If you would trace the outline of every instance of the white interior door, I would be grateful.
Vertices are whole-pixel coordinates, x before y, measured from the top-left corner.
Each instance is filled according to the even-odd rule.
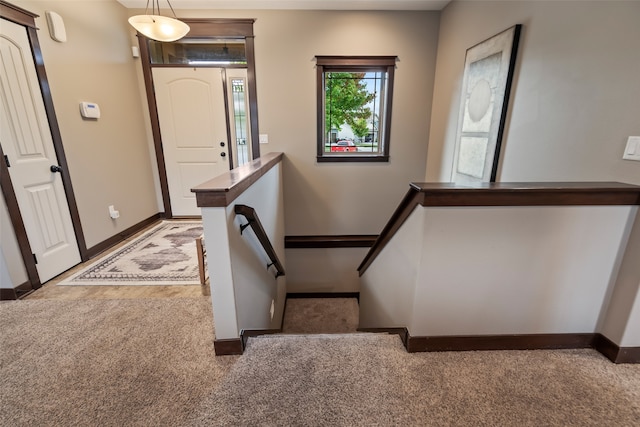
[[[57,166],[57,159],[42,96],[39,85],[26,28],[2,19],[0,29],[0,143],[8,161],[10,175],[31,248],[36,257],[38,274],[42,283],[75,265],[81,260],[68,205],[60,173],[50,171],[52,166]]]
[[[201,214],[191,188],[229,170],[229,163],[226,117],[221,68],[153,68],[154,85],[172,212],[174,216],[192,216]]]

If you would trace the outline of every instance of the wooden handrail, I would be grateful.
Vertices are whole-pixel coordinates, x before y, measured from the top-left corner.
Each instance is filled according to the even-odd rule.
[[[251,227],[270,260],[271,264],[267,264],[267,268],[274,266],[276,270],[276,278],[285,275],[285,271],[260,221],[254,208],[246,205],[236,204],[234,208],[235,213],[243,216],[248,220],[248,224],[241,225],[240,229],[241,233],[247,227]]]
[[[362,275],[418,205],[434,207],[511,206],[551,206],[640,205],[640,186],[615,182],[543,182],[541,183],[485,183],[465,185],[457,185],[453,183],[411,183],[409,190],[358,268],[360,277]]]

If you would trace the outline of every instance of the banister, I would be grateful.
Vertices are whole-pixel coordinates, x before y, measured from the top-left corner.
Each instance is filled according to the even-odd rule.
[[[243,215],[249,222],[240,226],[240,232],[242,233],[246,227],[251,227],[271,262],[271,263],[267,265],[267,268],[274,266],[276,270],[276,278],[285,275],[285,271],[264,229],[254,208],[246,205],[236,204],[234,207],[234,212],[238,215]]]
[[[460,185],[453,183],[411,183],[409,190],[358,268],[361,277],[366,270],[417,206],[440,207],[505,206],[553,206],[640,205],[640,186],[615,182],[562,182],[516,183],[503,182],[499,183],[484,183]]]

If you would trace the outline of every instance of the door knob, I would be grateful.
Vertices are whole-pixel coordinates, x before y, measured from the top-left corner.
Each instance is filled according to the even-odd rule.
[[[56,165],[51,165],[50,167],[50,171],[53,173],[60,172],[60,173],[62,172],[62,168],[60,166]]]
[[[220,146],[223,147],[225,146],[225,142],[220,142]]]
[[[226,153],[224,152],[223,151],[220,155],[222,156],[220,157],[224,157],[222,158],[226,157]]]

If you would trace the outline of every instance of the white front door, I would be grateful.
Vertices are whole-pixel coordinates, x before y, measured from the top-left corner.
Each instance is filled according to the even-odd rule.
[[[202,215],[196,203],[192,188],[221,174],[230,170],[229,164],[226,115],[221,68],[153,68],[153,76],[157,108],[172,212],[173,216],[187,216]]]
[[[38,275],[42,283],[75,265],[81,261],[70,213],[60,173],[51,171],[51,166],[57,166],[57,159],[35,67],[26,28],[1,18],[0,33],[0,142],[8,163],[8,169],[31,248],[36,258]]]

